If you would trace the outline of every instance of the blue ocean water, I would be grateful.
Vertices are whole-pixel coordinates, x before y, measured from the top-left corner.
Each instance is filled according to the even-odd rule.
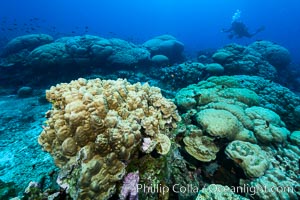
[[[167,34],[173,35],[185,44],[186,52],[193,53],[202,49],[213,48],[219,48],[231,42],[237,42],[243,44],[248,44],[256,40],[269,40],[282,45],[289,49],[293,57],[293,61],[300,62],[299,53],[300,40],[299,38],[300,28],[299,24],[300,14],[298,10],[299,6],[299,1],[295,0],[286,1],[280,0],[269,1],[249,0],[212,0],[203,0],[199,1],[195,0],[129,0],[125,1],[121,0],[102,1],[94,0],[66,0],[40,1],[30,0],[24,1],[12,0],[8,2],[1,2],[0,13],[0,19],[7,19],[4,25],[2,21],[1,27],[6,30],[0,30],[0,37],[7,37],[10,39],[16,36],[26,33],[26,28],[23,27],[24,23],[30,26],[29,33],[39,33],[39,32],[65,35],[75,35],[84,34],[87,26],[89,34],[94,34],[106,37],[116,37],[141,42],[158,35]],[[230,27],[231,17],[237,9],[242,10],[241,20],[253,31],[263,25],[267,28],[252,39],[232,40],[228,39],[226,35],[221,32],[222,28]],[[10,31],[5,28],[17,28],[17,31]],[[29,21],[33,18],[38,18],[38,21]],[[36,29],[31,31],[31,26]],[[17,23],[16,27],[12,24]]]
[[[33,200],[48,199],[153,200],[157,199],[184,200],[253,199],[271,200],[290,199],[300,199],[300,25],[299,0],[129,0],[25,0],[9,0],[0,3],[0,200],[11,199]]]

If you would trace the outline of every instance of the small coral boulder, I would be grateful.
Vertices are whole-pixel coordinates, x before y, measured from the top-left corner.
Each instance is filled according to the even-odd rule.
[[[266,154],[258,145],[247,142],[239,141],[237,140],[232,142],[227,146],[225,151],[226,155],[230,158],[238,165],[242,168],[245,174],[246,175],[251,178],[255,177],[259,177],[263,175],[265,171],[269,168],[269,162]]]

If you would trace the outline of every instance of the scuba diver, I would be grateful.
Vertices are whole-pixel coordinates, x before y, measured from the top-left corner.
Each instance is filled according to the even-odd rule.
[[[254,36],[265,29],[265,27],[263,26],[258,29],[253,33],[251,33],[249,32],[247,27],[244,23],[239,20],[241,13],[240,9],[239,11],[238,9],[232,17],[231,27],[228,29],[223,29],[222,32],[229,33],[230,33],[228,36],[231,40],[233,37],[238,38],[246,37],[250,38]]]

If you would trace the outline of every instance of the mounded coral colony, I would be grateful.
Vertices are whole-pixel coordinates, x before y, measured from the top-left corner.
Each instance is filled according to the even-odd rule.
[[[110,81],[106,81],[98,79],[92,80],[79,79],[68,84],[60,84],[48,90],[46,95],[48,100],[53,104],[53,109],[47,112],[48,120],[47,122],[48,126],[44,129],[39,138],[39,142],[46,151],[50,152],[54,159],[56,164],[61,170],[58,181],[62,188],[66,188],[73,198],[78,199],[109,199],[116,191],[116,182],[122,180],[126,172],[126,162],[135,157],[138,151],[142,151],[141,145],[144,138],[149,138],[155,142],[154,148],[156,148],[158,153],[165,154],[170,150],[169,130],[176,128],[176,123],[180,118],[173,103],[162,97],[159,88],[151,87],[147,84],[131,84],[124,80]]]

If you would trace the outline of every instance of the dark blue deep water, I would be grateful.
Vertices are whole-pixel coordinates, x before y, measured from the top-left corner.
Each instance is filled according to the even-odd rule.
[[[1,0],[0,5],[0,200],[160,200],[296,200],[300,198],[300,0],[84,0]]]

